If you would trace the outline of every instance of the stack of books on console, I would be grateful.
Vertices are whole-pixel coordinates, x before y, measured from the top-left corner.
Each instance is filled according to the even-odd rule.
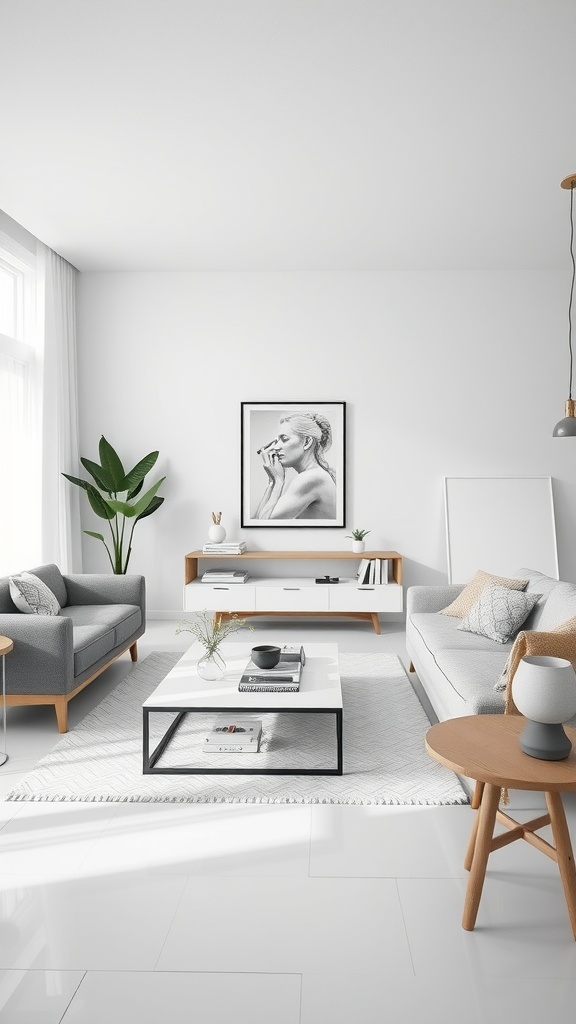
[[[389,559],[373,558],[375,559],[362,559],[360,563],[357,575],[358,586],[388,584],[390,581],[390,576],[391,568]]]
[[[262,722],[256,719],[246,718],[237,718],[232,721],[227,721],[214,726],[205,737],[202,750],[207,753],[254,753],[259,752],[262,733]]]
[[[236,554],[243,554],[246,550],[246,544],[244,541],[232,542],[215,543],[207,542],[203,547],[203,554],[227,554],[231,555]]]
[[[201,578],[201,583],[208,583],[213,585],[218,584],[240,584],[245,583],[248,578],[248,574],[245,570],[222,569],[209,569],[204,572]]]
[[[298,692],[303,668],[306,660],[304,648],[298,645],[283,645],[280,660],[274,668],[268,669],[262,669],[255,665],[250,658],[241,678],[238,689],[242,692]]]

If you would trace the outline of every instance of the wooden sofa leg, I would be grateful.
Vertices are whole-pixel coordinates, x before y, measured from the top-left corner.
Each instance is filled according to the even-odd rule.
[[[137,641],[135,641],[130,647],[130,654],[132,662],[136,662],[138,657],[137,646]]]
[[[415,672],[415,668],[412,661],[410,661],[409,666],[409,672],[411,673]]]
[[[68,702],[66,697],[57,697],[54,702],[58,728],[60,733],[66,733],[68,730]]]

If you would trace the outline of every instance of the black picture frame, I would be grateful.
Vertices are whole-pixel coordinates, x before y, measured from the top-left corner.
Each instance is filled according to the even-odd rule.
[[[345,526],[346,504],[346,402],[341,402],[241,402],[241,526],[247,528],[341,528]]]

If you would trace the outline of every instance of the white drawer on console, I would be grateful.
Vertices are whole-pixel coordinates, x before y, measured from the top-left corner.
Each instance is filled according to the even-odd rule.
[[[326,587],[318,586],[302,586],[286,584],[285,586],[264,586],[256,588],[256,610],[281,611],[329,611],[329,598]]]
[[[215,586],[199,583],[197,584],[188,584],[185,588],[185,601],[184,606],[186,611],[198,611],[204,609],[219,611],[255,611],[255,588],[245,584],[223,584]]]
[[[330,610],[335,611],[395,612],[402,611],[403,601],[403,588],[396,584],[390,584],[363,588],[335,585],[330,587]]]

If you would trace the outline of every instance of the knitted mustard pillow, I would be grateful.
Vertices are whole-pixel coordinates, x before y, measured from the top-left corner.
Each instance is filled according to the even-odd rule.
[[[488,584],[493,584],[513,590],[524,591],[528,583],[528,579],[519,579],[499,577],[481,570],[478,570],[473,578],[450,605],[440,611],[439,614],[463,618],[467,615],[479,599],[482,592]]]

